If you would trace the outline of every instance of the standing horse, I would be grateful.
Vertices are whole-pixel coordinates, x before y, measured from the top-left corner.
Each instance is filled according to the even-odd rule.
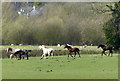
[[[100,46],[103,50],[101,55],[102,57],[104,53],[107,57],[107,53],[106,55],[105,51],[109,50],[109,52],[108,56],[110,56],[110,53],[112,58],[113,50],[112,52],[113,48],[114,47],[104,45],[102,44],[101,44],[97,47],[100,48]]]
[[[73,57],[72,54],[72,52],[74,52],[74,56],[75,58],[77,52],[80,58],[80,55],[79,50],[80,52],[79,48],[72,48],[71,46],[65,45],[64,49],[65,48],[67,48],[69,52],[68,56],[68,58],[70,54],[72,58]]]
[[[44,50],[43,51],[42,58],[40,59],[45,58],[47,58],[47,56],[53,56],[53,51],[55,50],[51,48],[47,48],[43,45],[40,45],[39,48],[40,49]]]

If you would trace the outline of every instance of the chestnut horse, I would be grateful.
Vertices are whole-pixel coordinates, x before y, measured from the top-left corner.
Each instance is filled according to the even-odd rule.
[[[72,52],[74,52],[74,56],[75,58],[77,52],[80,58],[80,55],[79,50],[80,52],[79,48],[72,48],[71,46],[65,45],[64,49],[65,48],[67,48],[69,52],[68,56],[68,58],[70,54],[72,58],[73,57],[72,54]]]
[[[109,52],[108,56],[112,55],[111,56],[112,58],[113,50],[112,52],[113,48],[114,47],[104,45],[102,44],[101,44],[97,47],[100,48],[100,46],[103,50],[101,55],[102,57],[104,53],[107,57],[107,53],[106,55],[105,51],[109,50]]]

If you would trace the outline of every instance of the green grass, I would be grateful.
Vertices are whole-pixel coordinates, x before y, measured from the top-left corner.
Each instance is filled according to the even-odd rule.
[[[0,80],[2,80],[2,67],[1,69],[2,65],[2,59],[0,57]]]
[[[96,55],[91,54],[89,55],[81,54],[81,58],[76,57],[76,59],[72,59],[72,58],[67,59],[67,56],[54,56],[53,58],[45,59],[40,60],[40,57],[32,57],[28,60],[21,60],[11,59],[13,60],[7,59],[3,59],[2,62],[3,63],[2,66],[3,75],[2,76],[3,79],[117,79],[118,77],[118,55],[116,54],[115,53],[113,57],[109,57],[105,56],[101,57],[100,55],[94,54]],[[53,71],[50,71],[51,70]]]

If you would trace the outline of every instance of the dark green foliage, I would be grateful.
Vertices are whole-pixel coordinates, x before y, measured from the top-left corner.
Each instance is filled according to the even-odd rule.
[[[114,46],[116,50],[119,50],[120,46],[120,2],[116,3],[115,2],[114,6],[107,5],[107,6],[110,10],[112,13],[112,18],[106,23],[105,24],[103,30],[104,30],[107,42],[107,44]]]

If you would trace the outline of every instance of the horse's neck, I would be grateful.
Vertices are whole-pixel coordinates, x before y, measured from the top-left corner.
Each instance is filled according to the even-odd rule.
[[[12,48],[7,48],[7,52],[12,51],[13,51]]]
[[[13,51],[13,49],[11,48],[9,48],[9,51]]]
[[[70,50],[72,48],[69,47],[66,49]]]
[[[46,50],[48,49],[44,47],[41,49]]]
[[[12,53],[13,52],[16,52],[20,50],[21,49],[13,49]]]
[[[101,48],[104,48],[106,46],[101,46]]]

